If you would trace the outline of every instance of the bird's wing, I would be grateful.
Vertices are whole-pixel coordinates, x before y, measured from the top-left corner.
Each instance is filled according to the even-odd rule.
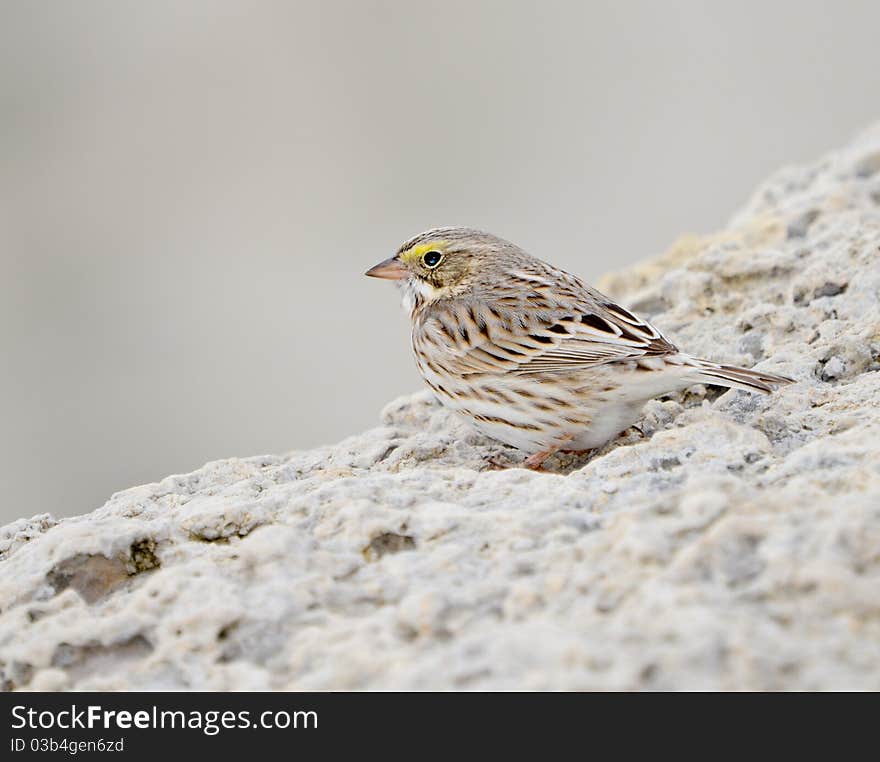
[[[520,375],[533,374],[565,374],[609,363],[630,361],[675,354],[679,350],[652,326],[600,294],[593,292],[602,299],[578,299],[550,310],[505,309],[497,304],[491,306],[475,304],[435,318],[435,329],[441,333],[447,350],[443,361],[449,371],[462,375],[504,372]]]
[[[613,302],[608,301],[581,310],[573,315],[566,315],[553,321],[536,335],[552,338],[553,344],[544,343],[545,350],[533,355],[514,372],[519,374],[542,373],[562,373],[608,363],[638,360],[644,358],[675,354],[678,349],[663,336],[654,327]]]

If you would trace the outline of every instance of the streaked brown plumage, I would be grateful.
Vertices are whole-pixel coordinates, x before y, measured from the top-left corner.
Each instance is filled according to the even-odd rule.
[[[701,382],[768,393],[791,380],[781,376],[708,362],[681,352],[655,328],[572,275],[532,257],[513,244],[486,233],[464,228],[437,228],[408,240],[394,256],[368,271],[367,275],[398,280],[412,321],[412,344],[421,375],[443,404],[466,416],[483,433],[527,452],[526,466],[538,468],[549,455],[560,449],[589,450],[600,446],[635,422],[647,400]]]

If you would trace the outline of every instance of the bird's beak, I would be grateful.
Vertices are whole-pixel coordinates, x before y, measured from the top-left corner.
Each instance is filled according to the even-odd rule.
[[[392,257],[370,268],[365,274],[367,276],[385,279],[398,280],[408,277],[409,272],[401,260],[396,257]]]

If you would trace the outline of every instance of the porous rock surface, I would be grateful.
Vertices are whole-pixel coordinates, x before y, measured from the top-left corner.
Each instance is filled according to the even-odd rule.
[[[880,689],[880,126],[814,164],[782,171],[762,186],[722,234],[684,238],[659,258],[608,278],[599,286],[653,321],[694,354],[790,375],[799,382],[770,397],[701,387],[649,404],[640,425],[587,461],[553,460],[554,473],[487,469],[488,458],[516,460],[517,453],[479,436],[421,393],[390,403],[378,428],[313,451],[212,462],[196,472],[121,492],[89,515],[57,521],[44,514],[0,529],[0,677],[6,689]]]

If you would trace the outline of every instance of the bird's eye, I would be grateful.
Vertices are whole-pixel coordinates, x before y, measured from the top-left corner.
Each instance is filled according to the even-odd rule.
[[[436,250],[432,250],[425,253],[422,260],[425,267],[432,269],[437,267],[440,263],[443,257],[442,253]]]

